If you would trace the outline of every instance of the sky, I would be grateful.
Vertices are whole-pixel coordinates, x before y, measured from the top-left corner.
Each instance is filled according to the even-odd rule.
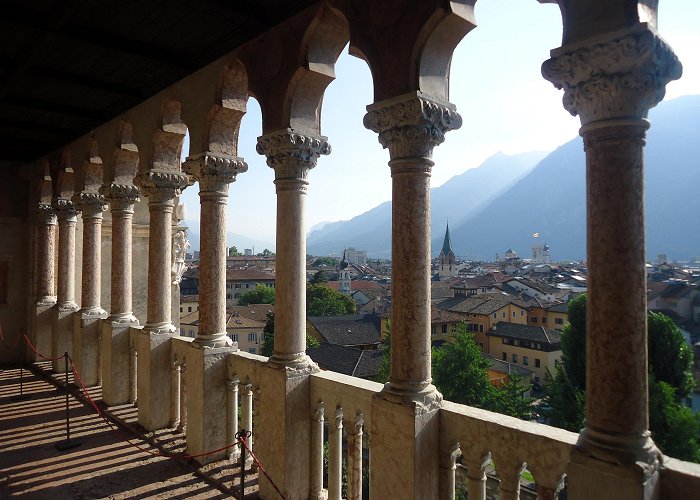
[[[549,56],[549,51],[561,45],[561,17],[556,4],[540,4],[535,0],[478,0],[475,10],[477,25],[459,44],[453,56],[450,79],[450,99],[464,119],[462,127],[447,134],[445,142],[434,149],[431,187],[440,186],[454,176],[479,165],[490,156],[500,151],[509,154],[531,151],[550,151],[577,136],[580,122],[565,111],[561,103],[562,93],[541,77],[540,66]],[[346,48],[336,64],[336,80],[329,85],[323,101],[321,129],[332,145],[332,154],[321,158],[310,173],[307,200],[307,231],[324,222],[350,219],[391,198],[391,181],[387,153],[378,142],[376,134],[364,128],[362,122],[366,106],[373,102],[371,75],[365,62],[348,54]],[[268,243],[269,248],[274,248],[276,207],[273,171],[255,151],[256,140],[261,133],[261,115],[258,103],[251,97],[240,130],[239,153],[250,167],[230,185],[226,230]],[[684,65],[684,77],[667,85],[666,99],[691,94],[700,94],[700,30],[696,27],[700,13],[700,0],[661,0],[659,8],[659,30]],[[199,202],[196,185],[185,190],[181,198],[186,207],[186,222],[198,232]],[[188,146],[187,141],[182,149],[185,156]]]

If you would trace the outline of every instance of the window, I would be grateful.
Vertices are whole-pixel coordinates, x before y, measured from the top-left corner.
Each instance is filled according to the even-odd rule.
[[[226,299],[231,299],[231,294],[226,294]],[[236,295],[238,295],[237,293]]]
[[[192,329],[190,329],[189,332],[189,336],[191,337],[195,337],[195,331]]]
[[[536,358],[535,359],[535,367],[538,368],[540,367],[540,359]]]
[[[239,334],[232,334],[232,339],[234,342],[238,342],[239,340]]]
[[[240,293],[236,293],[234,296],[235,299],[239,299],[241,296],[241,294]]]
[[[547,318],[545,317],[542,318],[542,323],[545,324],[547,323]]]
[[[180,307],[180,313],[184,312],[183,311],[183,307]]]
[[[497,314],[495,313],[493,313],[493,318],[496,319],[497,318]]]
[[[526,311],[522,310],[520,312],[521,317],[524,316],[525,312]]]
[[[507,354],[504,352],[502,352],[502,360],[506,361],[507,359]]]
[[[555,324],[560,325],[562,325],[564,322],[563,318],[555,318]]]
[[[441,325],[441,332],[444,334],[448,333],[447,332],[447,326],[448,325],[445,324]]]
[[[485,325],[481,324],[479,326],[479,332],[482,333],[484,332],[484,326]]]
[[[527,366],[528,364],[529,366],[529,360],[528,356],[524,356],[523,359],[523,364]]]
[[[506,312],[503,312],[502,314],[502,318],[506,318]]]
[[[537,323],[537,317],[531,317],[530,320],[530,322],[535,323]]]
[[[256,354],[256,348],[254,347],[250,347],[248,350],[249,353]]]
[[[241,288],[241,284],[240,283],[236,283],[235,285],[235,289],[239,289]]]
[[[257,333],[249,333],[248,336],[248,340],[249,342],[253,342],[257,341]]]
[[[512,311],[512,317],[516,317],[516,312],[514,311]]]
[[[190,306],[188,306],[188,312],[192,312],[192,307]]]
[[[518,361],[518,355],[516,354],[512,354],[512,361],[513,363],[517,363]]]
[[[435,335],[436,331],[435,333],[435,327],[433,324],[431,327],[431,335]]]
[[[250,288],[250,284],[248,283],[246,283],[245,286],[246,289],[249,289]]]
[[[540,381],[539,377],[535,376],[534,379],[536,383],[539,383]]]
[[[186,336],[186,330],[183,328],[181,328],[180,331],[180,335],[182,336]]]

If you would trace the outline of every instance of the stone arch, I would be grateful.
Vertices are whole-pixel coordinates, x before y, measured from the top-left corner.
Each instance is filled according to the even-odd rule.
[[[303,51],[300,55],[304,62],[296,71],[289,84],[285,101],[289,106],[288,112],[290,127],[305,132],[320,133],[321,110],[323,97],[326,88],[335,78],[334,66],[343,49],[349,40],[349,26],[345,17],[341,12],[324,4],[314,18],[304,35],[302,43]]]
[[[38,187],[37,191],[38,199],[38,203],[44,205],[51,205],[53,194],[53,186],[49,163],[44,160],[40,166],[38,178]]]
[[[84,161],[78,166],[79,170],[80,186],[83,192],[97,193],[100,187],[103,183],[103,167],[102,160],[99,155],[97,140],[91,136],[86,139],[86,145]]]
[[[474,15],[475,0],[437,0],[433,2],[421,2],[408,8],[409,0],[394,0],[385,2],[375,2],[366,10],[346,8],[346,12],[351,26],[350,53],[365,60],[369,66],[373,78],[375,102],[419,91],[439,100],[448,101],[449,71],[453,51],[461,39],[475,26]]]
[[[113,181],[117,184],[132,184],[134,178],[138,172],[138,164],[139,158],[138,153],[138,149],[133,139],[133,126],[128,120],[121,120],[119,125],[118,140],[118,144],[114,151],[114,162]]]
[[[476,26],[474,15],[474,5],[477,0],[467,0],[463,2],[450,2],[450,11],[446,16],[441,12],[436,12],[419,33],[418,41],[413,49],[417,52],[414,56],[418,63],[417,86],[418,90],[432,97],[449,102],[449,75],[452,56],[455,49],[464,36]]]
[[[160,115],[160,127],[153,133],[153,150],[151,167],[155,170],[166,172],[179,172],[180,168],[181,148],[182,150],[183,140],[187,132],[187,127],[181,118],[181,101],[171,97],[167,97],[161,102]]]
[[[215,102],[208,114],[207,118],[205,143],[206,151],[214,153],[219,153],[231,156],[237,156],[239,132],[242,118],[245,113],[248,96],[248,79],[246,69],[239,60],[232,60],[224,69],[219,80]]]
[[[71,162],[71,155],[70,151],[66,149],[60,153],[53,164],[52,179],[55,179],[53,190],[54,198],[70,200],[74,192],[75,186],[75,180],[74,171]]]

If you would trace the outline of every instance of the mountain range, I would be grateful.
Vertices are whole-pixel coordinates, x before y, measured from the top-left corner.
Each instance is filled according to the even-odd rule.
[[[473,213],[483,208],[527,175],[547,153],[543,152],[532,152],[510,156],[500,153],[489,158],[480,166],[453,177],[440,187],[431,189],[431,230],[433,234],[444,233],[447,220],[454,227],[462,223]],[[307,252],[316,255],[326,255],[330,253],[339,253],[344,247],[353,246],[366,251],[373,257],[389,257],[391,252],[391,202],[385,202],[370,210],[347,221],[326,223],[309,233],[307,239]]]
[[[431,189],[433,250],[434,256],[440,250],[448,216],[454,252],[460,257],[489,260],[511,248],[524,257],[530,257],[533,243],[548,243],[553,260],[574,260],[586,258],[585,157],[581,138],[576,138],[548,154],[530,153],[508,156],[500,153],[488,159],[480,166],[455,177],[440,187]],[[648,133],[645,151],[645,187],[647,222],[647,254],[651,258],[662,252],[676,261],[700,256],[700,134],[700,96],[685,96],[662,103],[649,114],[652,126]],[[317,255],[341,251],[344,247],[353,246],[377,257],[390,257],[391,203],[386,202],[348,221],[329,223],[309,234],[307,240],[308,252]],[[539,232],[538,240],[532,237]]]

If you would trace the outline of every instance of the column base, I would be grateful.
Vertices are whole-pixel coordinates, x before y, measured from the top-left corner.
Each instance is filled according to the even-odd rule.
[[[139,424],[148,430],[152,431],[169,427],[170,421],[171,389],[171,342],[173,335],[157,333],[152,330],[147,330],[148,325],[142,330],[136,334],[137,363],[138,420]]]
[[[261,367],[259,373],[259,401],[255,401],[263,410],[256,414],[254,436],[256,453],[272,478],[288,498],[308,498],[310,492],[309,485],[311,412],[310,407],[310,374],[318,371],[318,367],[312,362],[296,368],[285,365],[270,363]],[[260,498],[273,498],[278,495],[269,481],[261,476],[259,482]]]
[[[138,326],[138,321],[132,316],[134,322],[115,322],[108,318],[100,322],[101,334],[101,362],[102,400],[109,406],[125,404],[130,401],[130,381],[132,372],[131,361],[131,352],[130,331],[133,326]]]
[[[82,309],[73,316],[73,353],[74,363],[84,385],[88,387],[99,385],[100,379],[100,341],[99,343],[101,321],[107,317],[106,311],[98,308],[96,309]]]
[[[52,369],[58,373],[65,373],[65,361],[60,358],[66,351],[73,358],[73,317],[79,308],[76,303],[68,303],[66,304],[56,304],[52,309],[52,331],[51,358],[58,358],[52,361]]]
[[[228,395],[227,380],[227,360],[229,353],[235,352],[236,348],[225,347],[221,348],[203,348],[193,342],[184,348],[186,363],[187,418],[186,437],[188,454],[195,455],[220,448],[233,443],[227,442],[227,399]],[[223,450],[214,454],[195,458],[200,465],[225,458],[230,450]]]
[[[573,499],[594,498],[598,500],[614,500],[624,498],[633,498],[643,500],[654,500],[660,498],[659,463],[647,464],[642,462],[630,464],[613,463],[597,459],[576,448],[572,453],[570,462],[567,470],[568,496]]]
[[[400,396],[383,390],[373,398],[372,405],[372,414],[370,435],[372,440],[372,462],[382,464],[381,468],[370,468],[370,497],[375,498],[394,498],[411,499],[436,498],[440,497],[439,482],[440,473],[439,448],[439,418],[441,395],[436,391],[411,396],[407,394]]]
[[[226,334],[210,335],[204,335],[198,334],[192,343],[196,347],[207,349],[232,348],[236,348],[233,350],[237,350],[238,346],[237,342],[233,342]]]
[[[31,326],[27,336],[36,350],[48,357],[52,351],[52,310],[56,303],[55,298],[51,300],[47,298],[35,302],[32,307]],[[29,361],[34,362],[42,361],[42,358],[31,348],[26,349]]]

